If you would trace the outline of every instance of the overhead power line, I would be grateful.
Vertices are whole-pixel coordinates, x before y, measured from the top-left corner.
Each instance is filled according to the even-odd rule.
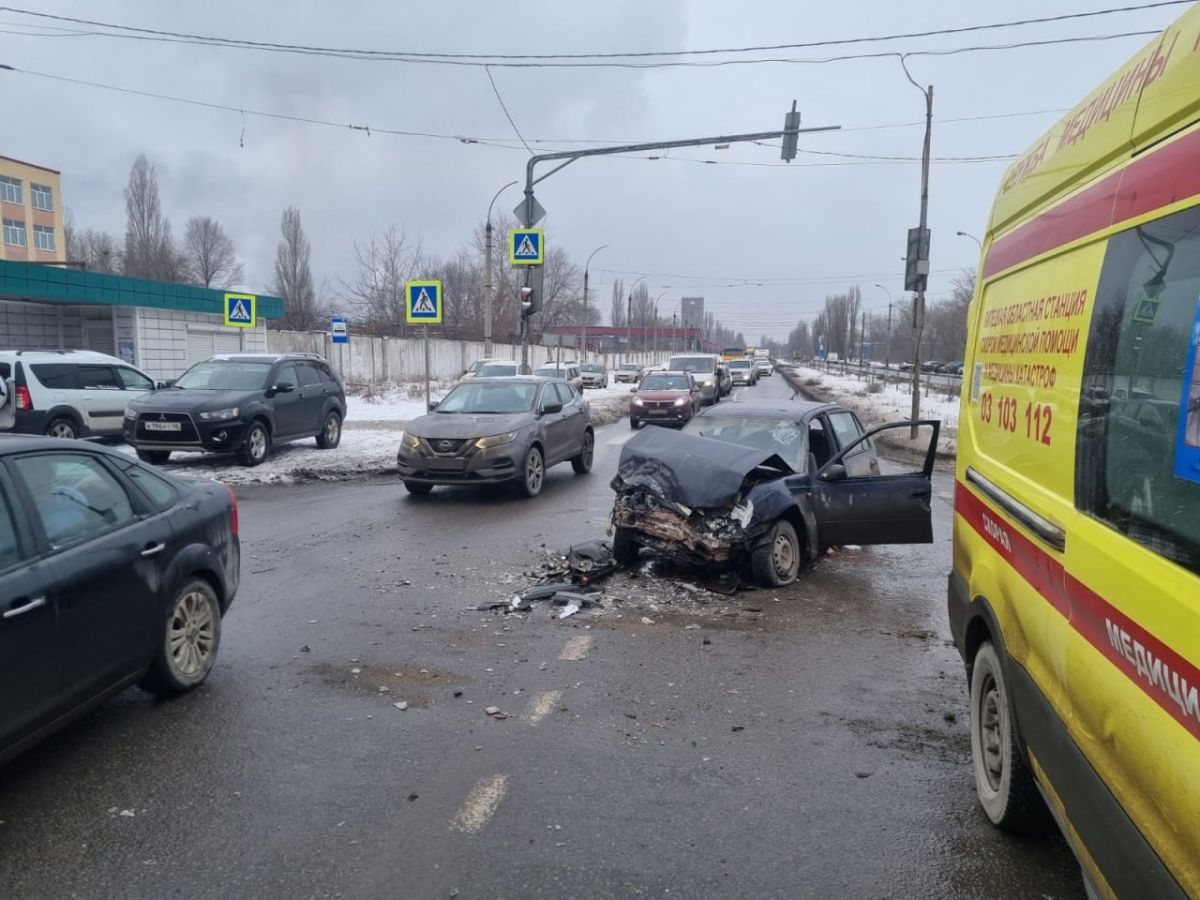
[[[731,60],[715,63],[680,62],[678,58],[800,50],[963,34],[1084,19],[1182,5],[1191,0],[1159,0],[1155,2],[1009,21],[879,35],[779,44],[688,50],[625,51],[524,54],[443,52],[408,50],[381,50],[286,43],[171,31],[54,14],[14,7],[0,6],[0,11],[36,18],[106,29],[107,32],[86,35],[209,45],[261,51],[328,56],[356,59],[465,65],[527,66],[532,65],[560,66],[565,65],[647,65],[609,62],[615,60],[662,58],[676,62],[651,62],[652,66],[683,65],[719,65],[737,62],[762,62],[783,60]]]

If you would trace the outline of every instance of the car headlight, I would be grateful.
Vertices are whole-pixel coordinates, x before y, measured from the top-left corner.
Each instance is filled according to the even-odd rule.
[[[712,379],[707,379],[702,382],[704,387],[712,387],[714,383]]]
[[[686,398],[681,398],[674,400],[674,406],[679,407],[685,406],[689,400]]]
[[[124,413],[124,418],[127,420],[135,420],[137,417],[137,411],[127,407]]]
[[[476,449],[483,450],[502,445],[512,442],[517,437],[518,431],[511,431],[511,432],[490,436],[482,437],[477,440],[474,445]]]
[[[417,436],[409,433],[405,433],[402,438],[402,445],[411,449],[419,449],[422,440]]]
[[[236,418],[240,412],[237,406],[217,410],[198,412],[198,417],[202,420],[209,421],[222,420]]]
[[[635,396],[632,400],[631,403],[636,406],[644,406],[644,401],[639,397]]]

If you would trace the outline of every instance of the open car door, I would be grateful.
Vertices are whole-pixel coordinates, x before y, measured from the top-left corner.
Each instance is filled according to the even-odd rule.
[[[931,504],[932,492],[931,480],[940,426],[940,420],[919,420],[886,424],[870,430],[829,459],[813,476],[814,510],[819,541],[822,546],[849,544],[899,544],[932,542]],[[919,428],[918,436],[928,439],[922,470],[898,474],[879,474],[855,477],[848,474],[842,460],[865,442],[886,430]]]

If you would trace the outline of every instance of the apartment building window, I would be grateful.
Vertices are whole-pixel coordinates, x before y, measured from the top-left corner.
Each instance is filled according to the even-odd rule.
[[[55,251],[55,237],[54,228],[50,226],[35,225],[33,227],[35,238],[35,245],[38,250]]]
[[[7,219],[3,219],[3,237],[6,244],[24,247],[27,246],[25,223],[22,221]]]
[[[23,204],[23,194],[22,187],[23,183],[20,179],[16,179],[4,176],[0,176],[0,200],[18,204]]]
[[[53,190],[51,186],[43,185],[35,183],[31,183],[31,201],[34,208],[46,211],[53,211]]]

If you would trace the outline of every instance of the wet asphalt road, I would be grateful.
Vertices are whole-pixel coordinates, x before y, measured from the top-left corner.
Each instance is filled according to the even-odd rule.
[[[612,495],[607,486],[629,428],[622,422],[600,430],[595,471],[581,478],[565,466],[552,470],[541,498],[525,502],[505,492],[436,491],[431,498],[411,498],[393,482],[245,489],[242,493],[243,588],[225,623],[220,660],[205,688],[169,703],[130,691],[0,771],[0,896],[7,898],[577,898],[618,897],[1081,898],[1078,870],[1062,841],[1024,842],[993,832],[976,806],[970,770],[964,679],[944,621],[953,475],[937,475],[934,546],[864,549],[827,558],[790,588],[701,601],[666,578],[615,576],[608,592],[621,600],[602,615],[554,620],[547,609],[511,618],[466,607],[505,598],[549,552],[602,534]],[[789,394],[778,376],[751,389],[753,397]],[[492,704],[509,718],[488,718]]]

